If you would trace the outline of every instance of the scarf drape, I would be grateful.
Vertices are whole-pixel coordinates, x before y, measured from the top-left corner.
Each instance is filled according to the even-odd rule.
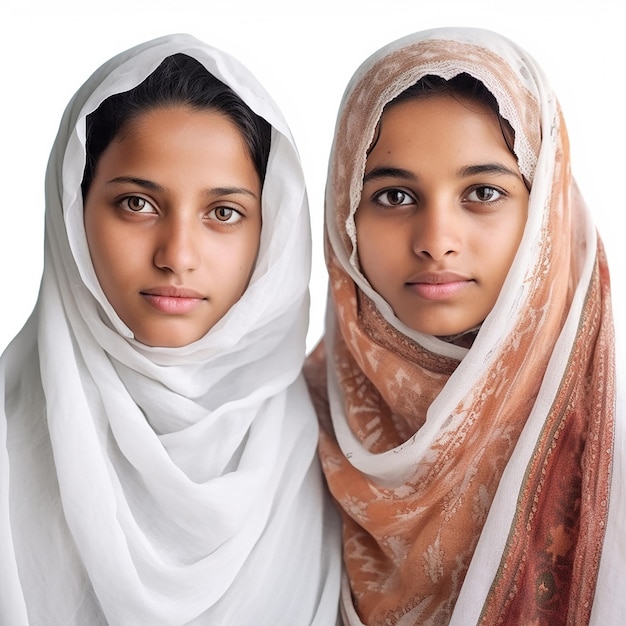
[[[607,259],[571,173],[567,135],[560,108],[541,71],[529,55],[507,39],[480,29],[438,29],[412,35],[386,46],[363,63],[349,83],[340,108],[330,160],[326,199],[326,254],[330,280],[326,335],[307,363],[308,382],[316,398],[322,425],[320,451],[327,482],[343,516],[345,572],[342,607],[346,624],[485,624],[617,624],[626,618],[626,603],[607,592],[626,571],[626,548],[617,531],[617,520],[625,512],[620,473],[624,455],[623,410],[617,403],[614,340]],[[447,79],[464,72],[483,82],[497,100],[500,112],[515,130],[514,149],[522,175],[532,184],[525,233],[496,305],[482,325],[470,349],[415,332],[404,325],[364,278],[358,263],[354,215],[360,199],[366,155],[385,104],[423,76],[433,74]]]
[[[214,624],[286,626],[335,624],[338,608],[340,553],[338,519],[327,501],[316,453],[318,423],[301,373],[307,324],[310,241],[307,198],[299,159],[289,129],[273,101],[252,75],[233,58],[187,35],[173,35],[142,44],[108,61],[87,80],[67,107],[51,154],[46,181],[45,262],[40,294],[33,314],[0,359],[0,623],[9,625],[151,625]],[[263,227],[257,263],[246,293],[203,339],[181,348],[154,348],[138,343],[104,297],[91,263],[82,220],[81,180],[85,161],[85,117],[108,96],[135,87],[167,57],[178,52],[194,57],[272,125],[272,144],[262,198]]]

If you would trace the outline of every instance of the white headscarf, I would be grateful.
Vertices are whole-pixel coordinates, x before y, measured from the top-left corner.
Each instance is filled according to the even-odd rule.
[[[62,624],[167,625],[197,624],[290,626],[335,624],[339,581],[339,536],[333,513],[326,500],[316,457],[317,429],[315,416],[300,373],[307,329],[310,238],[306,192],[298,155],[286,123],[272,100],[249,72],[228,55],[184,34],[144,43],[113,58],[93,74],[68,105],[50,158],[46,183],[45,265],[39,298],[31,318],[1,357],[0,369],[0,623],[13,626]],[[205,337],[183,348],[148,347],[136,341],[106,299],[95,276],[84,231],[81,182],[85,161],[85,119],[107,96],[136,87],[167,57],[180,52],[197,59],[272,125],[272,144],[262,198],[263,226],[257,264],[246,293]]]

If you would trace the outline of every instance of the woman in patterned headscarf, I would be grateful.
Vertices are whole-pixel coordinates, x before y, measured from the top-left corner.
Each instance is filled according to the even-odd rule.
[[[331,284],[325,337],[308,360],[307,374],[322,423],[320,451],[327,482],[343,516],[345,569],[342,608],[346,624],[587,624],[617,624],[626,618],[626,601],[616,591],[626,572],[626,547],[616,524],[626,513],[620,479],[624,455],[624,413],[618,395],[608,268],[603,248],[571,174],[567,134],[559,106],[538,66],[523,50],[503,37],[480,29],[436,29],[400,39],[375,53],[357,70],[342,100],[330,162],[326,201],[326,256]]]

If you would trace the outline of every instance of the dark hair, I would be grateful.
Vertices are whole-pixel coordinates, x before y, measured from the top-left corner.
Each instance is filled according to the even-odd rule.
[[[500,115],[499,106],[496,99],[493,95],[481,81],[466,73],[461,73],[448,80],[436,75],[426,75],[385,105],[383,112],[389,108],[395,105],[411,99],[442,95],[448,95],[454,98],[462,98],[476,102],[485,106],[494,113],[499,124],[506,144],[511,153],[515,156],[514,147],[515,132],[508,121]],[[380,132],[380,121],[375,136],[368,152],[372,150],[378,139]]]
[[[147,110],[174,105],[184,105],[196,110],[206,110],[218,112],[227,116],[240,130],[262,184],[267,169],[271,140],[271,125],[253,112],[233,90],[215,77],[198,61],[184,54],[180,53],[168,57],[141,83],[130,91],[115,94],[104,100],[96,110],[86,117],[86,162],[82,183],[82,192],[85,197],[93,179],[97,164],[103,152],[128,123]]]

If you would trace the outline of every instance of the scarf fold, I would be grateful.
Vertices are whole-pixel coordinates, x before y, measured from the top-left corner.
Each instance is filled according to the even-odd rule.
[[[606,258],[584,202],[571,175],[567,133],[558,103],[538,66],[527,53],[503,37],[480,29],[438,29],[412,35],[386,46],[363,63],[348,85],[340,108],[330,160],[326,199],[326,255],[331,285],[325,339],[307,361],[307,373],[322,425],[320,451],[327,482],[343,516],[345,575],[342,606],[346,624],[456,624],[588,624],[616,624],[626,617],[625,600],[595,595],[611,576],[626,574],[626,549],[616,538],[616,522],[626,507],[615,473],[623,461],[623,407],[617,404],[615,346]],[[527,225],[516,256],[494,308],[482,324],[470,349],[415,332],[398,320],[387,303],[371,287],[359,269],[354,214],[359,203],[367,152],[385,104],[426,74],[449,78],[464,72],[482,81],[496,98],[501,114],[515,130],[514,148],[522,174],[531,184]]]
[[[173,35],[142,44],[111,59],[89,78],[67,107],[51,154],[46,181],[45,264],[40,294],[32,317],[0,359],[0,552],[0,622],[13,626],[61,624],[91,625],[276,624],[329,626],[337,621],[339,584],[339,529],[326,498],[316,452],[318,430],[313,408],[301,374],[307,324],[310,241],[307,199],[301,167],[289,129],[273,101],[253,76],[231,57],[187,35]],[[272,125],[272,144],[262,199],[263,223],[258,261],[246,293],[204,338],[182,348],[154,348],[138,343],[105,298],[91,263],[83,225],[80,185],[85,161],[85,117],[108,96],[137,86],[167,57],[180,52],[197,59]]]

